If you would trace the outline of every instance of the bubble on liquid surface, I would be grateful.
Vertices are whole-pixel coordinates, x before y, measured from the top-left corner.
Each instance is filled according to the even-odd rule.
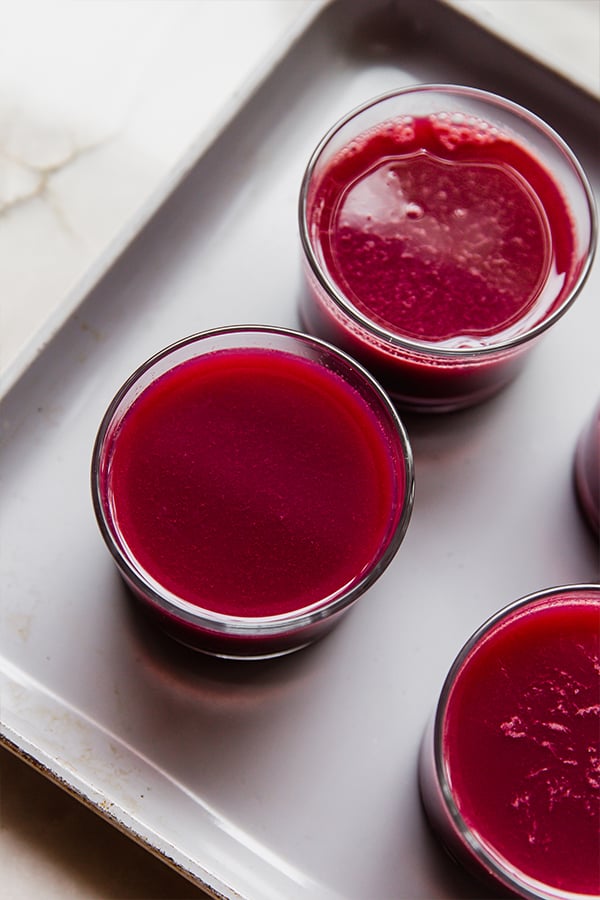
[[[414,220],[422,219],[425,214],[423,207],[419,204],[414,202],[407,203],[405,212],[407,218]]]

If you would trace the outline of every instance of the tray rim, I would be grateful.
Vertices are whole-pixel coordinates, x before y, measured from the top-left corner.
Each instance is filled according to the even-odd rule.
[[[116,829],[170,868],[205,892],[207,896],[219,900],[228,900],[227,896],[196,876],[150,841],[126,826],[117,816],[93,801],[83,790],[79,790],[49,764],[42,759],[41,755],[37,756],[25,749],[24,742],[17,737],[16,733],[6,728],[5,733],[0,733],[0,746],[61,789],[107,823]]]
[[[600,75],[596,84],[592,85],[572,71],[568,70],[565,65],[542,56],[543,50],[541,45],[526,39],[524,35],[504,21],[497,19],[490,10],[486,10],[475,0],[437,0],[450,8],[458,15],[470,20],[483,30],[489,33],[507,45],[513,47],[522,55],[548,71],[553,73],[563,81],[595,100],[600,101]]]

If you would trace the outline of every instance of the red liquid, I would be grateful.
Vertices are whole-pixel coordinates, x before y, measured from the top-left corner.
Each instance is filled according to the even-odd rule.
[[[599,814],[600,810],[600,603],[565,601],[561,604],[551,600],[508,618],[503,626],[491,632],[464,663],[451,692],[446,712],[443,745],[450,785],[462,818],[481,841],[527,876],[561,890],[596,895],[600,892]]]
[[[112,441],[107,491],[116,525],[134,557],[153,579],[186,601],[222,613],[241,616],[271,616],[315,603],[359,580],[391,536],[402,510],[393,508],[393,497],[404,496],[383,430],[361,397],[338,376],[323,367],[281,351],[257,349],[216,351],[180,364],[148,387],[132,405]]]
[[[373,321],[400,336],[431,342],[449,341],[448,346],[483,346],[500,333],[513,334],[518,322],[533,310],[538,322],[562,301],[571,284],[576,259],[574,234],[570,213],[555,182],[527,150],[482,123],[453,125],[449,115],[389,123],[365,133],[337,155],[329,165],[310,199],[309,228],[328,275],[355,307]],[[541,299],[539,312],[534,309],[549,278],[556,284],[550,298]]]

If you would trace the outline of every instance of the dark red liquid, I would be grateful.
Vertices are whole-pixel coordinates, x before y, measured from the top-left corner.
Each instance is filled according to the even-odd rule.
[[[600,601],[583,602],[548,602],[508,619],[502,628],[491,632],[466,661],[450,694],[445,720],[444,751],[452,791],[463,818],[481,840],[527,876],[564,891],[595,895],[600,892]]]
[[[359,580],[390,538],[398,519],[404,490],[383,429],[363,398],[338,376],[323,367],[281,351],[257,349],[220,350],[180,364],[148,387],[132,405],[112,440],[107,490],[116,526],[142,568],[163,587],[195,605],[227,614],[246,616],[274,615],[315,603]]]
[[[309,228],[319,256],[334,283],[359,311],[394,334],[423,341],[450,341],[449,346],[460,346],[463,337],[486,343],[499,332],[509,334],[530,312],[540,321],[569,291],[575,264],[575,238],[570,214],[557,184],[529,152],[482,122],[454,124],[451,116],[437,116],[387,123],[358,137],[331,161],[310,198]],[[548,281],[554,282],[551,296],[541,294]]]
[[[574,469],[575,483],[578,499],[582,510],[591,527],[597,535],[600,531],[600,401],[598,401],[593,413],[579,437],[576,448]]]

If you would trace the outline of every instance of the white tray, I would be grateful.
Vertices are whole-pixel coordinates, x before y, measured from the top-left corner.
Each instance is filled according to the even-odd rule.
[[[596,187],[600,179],[590,124],[598,114],[596,100],[441,4],[374,2],[368,5],[340,0],[324,10],[107,275],[5,398],[3,413],[2,611],[0,617],[0,682],[4,743],[215,896],[261,900],[479,897],[479,886],[449,862],[427,829],[419,804],[416,771],[418,744],[448,667],[465,638],[493,611],[525,593],[555,584],[598,579],[598,547],[581,519],[572,491],[571,466],[575,440],[598,395],[597,342],[600,325],[598,264],[578,302],[542,341],[524,374],[496,399],[468,412],[442,417],[404,417],[416,455],[415,512],[404,543],[389,570],[328,638],[301,653],[266,664],[227,664],[205,659],[161,639],[132,609],[95,525],[89,495],[89,459],[97,425],[113,393],[134,367],[159,348],[188,333],[229,323],[254,321],[296,327],[296,299],[302,287],[296,220],[298,186],[307,157],[324,130],[351,106],[383,90],[416,81],[460,82],[496,90],[534,109],[558,129],[576,150]]]

